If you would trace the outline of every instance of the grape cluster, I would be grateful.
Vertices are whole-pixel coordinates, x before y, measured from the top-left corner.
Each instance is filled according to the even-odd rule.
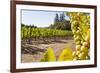
[[[69,13],[68,14],[70,18],[71,26],[71,27],[73,34],[74,39],[76,46],[75,47],[75,51],[73,51],[73,60],[86,60],[90,59],[89,48],[90,50],[90,15],[88,13],[76,12],[71,12]]]

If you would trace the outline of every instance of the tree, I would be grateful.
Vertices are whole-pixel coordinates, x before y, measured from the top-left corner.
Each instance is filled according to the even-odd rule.
[[[71,24],[69,20],[65,20],[64,23],[64,25],[65,29],[70,30],[71,30]]]
[[[21,27],[24,27],[25,25],[26,24],[21,24]]]
[[[67,30],[71,30],[71,28],[70,21],[65,19],[65,15],[64,12],[60,14],[60,18],[57,13],[56,13],[54,21],[54,24],[52,24],[48,27],[54,29]]]
[[[36,27],[33,23],[31,26],[33,28],[37,28],[37,25]]]
[[[64,22],[65,21],[65,17],[64,12],[61,14],[60,15],[60,22]]]
[[[57,13],[56,14],[54,21],[54,24],[58,22],[59,22],[59,17]]]

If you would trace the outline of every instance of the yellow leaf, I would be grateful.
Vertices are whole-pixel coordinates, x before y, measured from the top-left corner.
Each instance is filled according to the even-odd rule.
[[[44,58],[40,60],[43,62],[57,61],[56,60],[56,59],[53,49],[49,47],[46,52],[45,51]]]
[[[60,55],[58,61],[68,61],[73,60],[72,51],[73,53],[72,49],[68,48],[65,48]]]

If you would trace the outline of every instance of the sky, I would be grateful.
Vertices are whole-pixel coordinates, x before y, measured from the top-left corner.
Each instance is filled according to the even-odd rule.
[[[23,10],[21,11],[22,15],[21,13],[22,17],[21,15],[22,20],[21,23],[27,25],[32,25],[33,24],[38,27],[48,27],[49,25],[54,23],[54,20],[56,13],[59,15],[64,12],[59,11],[61,12],[55,11],[41,11],[37,10],[39,11],[33,10]],[[66,19],[70,19],[67,17],[66,15]]]

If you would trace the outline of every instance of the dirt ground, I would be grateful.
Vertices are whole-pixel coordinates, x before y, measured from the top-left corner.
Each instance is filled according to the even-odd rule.
[[[56,56],[57,57],[58,57],[64,48],[72,48],[70,49],[75,50],[75,43],[73,39],[68,39],[66,40],[62,40],[59,42],[53,42],[49,44],[34,44],[30,45],[34,47],[35,45],[35,47],[43,49],[47,49],[49,47],[53,48],[54,52]],[[30,53],[24,54],[22,53],[21,59],[22,63],[33,62],[39,62],[40,60],[43,56],[43,52],[40,52],[36,54],[28,54]]]

